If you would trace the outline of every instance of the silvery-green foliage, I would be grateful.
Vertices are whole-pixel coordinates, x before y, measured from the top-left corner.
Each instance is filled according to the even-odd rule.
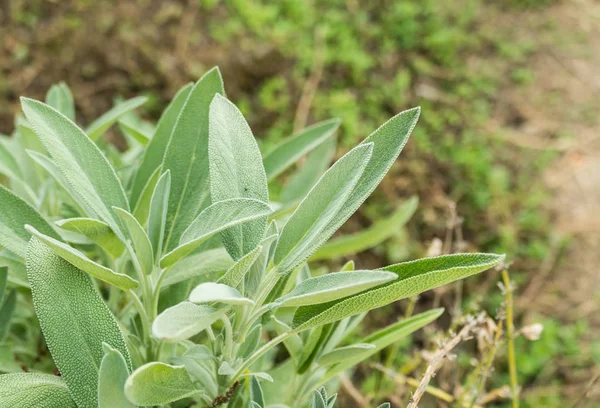
[[[262,151],[241,111],[226,98],[220,70],[213,68],[194,84],[185,85],[174,97],[156,125],[134,113],[146,100],[138,97],[121,102],[83,129],[78,123],[73,96],[64,82],[50,88],[45,103],[24,97],[13,137],[0,137],[0,172],[8,182],[0,188],[0,373],[0,406],[5,407],[133,407],[223,403],[230,408],[303,407],[332,408],[337,400],[323,386],[333,389],[337,376],[441,316],[441,308],[400,320],[357,341],[352,334],[370,310],[491,268],[503,259],[494,254],[458,254],[406,262],[373,270],[355,270],[354,262],[347,262],[340,270],[324,274],[311,269],[312,262],[346,257],[372,247],[397,233],[417,208],[416,197],[404,202],[387,218],[358,233],[329,239],[369,196],[398,157],[418,119],[419,108],[399,113],[331,165],[339,119],[323,121],[294,134],[266,153]],[[129,146],[121,153],[101,140],[110,130],[122,132]],[[283,188],[270,193],[268,183],[281,183]],[[43,340],[50,356],[38,355]]]

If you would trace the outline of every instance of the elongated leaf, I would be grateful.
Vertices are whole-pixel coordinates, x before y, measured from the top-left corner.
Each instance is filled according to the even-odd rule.
[[[298,363],[303,351],[303,341],[299,334],[292,334],[283,342],[286,349],[295,363]],[[292,332],[292,330],[290,326],[284,322],[278,319],[273,315],[272,319],[274,323],[276,333],[279,335]]]
[[[217,94],[210,105],[209,122],[209,153],[210,187],[211,197],[213,202],[237,198],[250,198],[269,203],[267,179],[263,165],[260,151],[250,128],[241,113],[234,104],[221,95]],[[234,260],[237,260],[255,248],[263,237],[267,224],[267,216],[261,218],[243,225],[234,227],[221,232],[223,243]]]
[[[339,272],[326,274],[321,276],[304,280],[289,293],[274,302],[284,306],[297,306],[312,305],[331,301],[349,296],[394,280],[398,278],[396,274],[391,272],[377,271],[353,271],[349,272]]]
[[[162,312],[155,320],[152,326],[153,335],[161,340],[169,342],[176,342],[187,339],[201,332],[218,320],[226,312],[227,308],[216,309],[206,305],[196,305],[190,302],[182,302]]]
[[[123,209],[114,207],[113,210],[118,214],[126,228],[137,258],[143,272],[148,275],[152,273],[154,263],[153,262],[154,257],[151,243],[144,229],[131,213]]]
[[[249,357],[257,348],[260,341],[261,336],[262,332],[262,325],[256,324],[250,331],[246,336],[244,341],[241,346],[239,352],[240,357],[245,358]]]
[[[2,209],[0,213],[0,245],[21,258],[25,258],[27,243],[32,235],[25,230],[25,224],[29,224],[43,232],[43,233],[56,239],[61,239],[58,235],[46,220],[32,207],[20,198],[15,195],[4,187],[0,185],[0,208]]]
[[[349,316],[380,307],[401,299],[416,295],[422,292],[483,271],[495,266],[503,260],[504,256],[492,254],[479,254],[457,254],[423,259],[392,265],[382,269],[398,274],[398,279],[376,288],[368,290],[358,294],[327,303],[311,306],[306,306],[298,308],[294,316],[292,328],[297,331],[333,322]]]
[[[146,225],[149,215],[152,196],[156,187],[157,182],[160,177],[160,168],[157,168],[155,172],[151,175],[143,189],[137,201],[133,214],[138,221],[139,221],[141,225]]]
[[[363,356],[371,350],[375,349],[375,345],[370,344],[366,343],[358,343],[356,344],[337,348],[328,353],[325,354],[318,359],[319,366],[326,366],[335,364],[346,360],[352,358],[356,358],[356,356]]]
[[[263,241],[261,241],[259,246],[262,247],[256,259],[252,263],[249,270],[244,273],[244,293],[248,296],[252,297],[259,289],[264,275],[267,270],[267,265],[270,259],[274,245],[278,237],[277,233],[272,235],[268,235]]]
[[[147,230],[148,230],[148,234],[154,253],[154,258],[157,260],[161,258],[162,246],[164,239],[164,233],[167,215],[168,205],[168,201],[170,186],[170,171],[167,170],[160,178],[158,181],[151,199]]]
[[[201,393],[203,392],[195,388],[184,366],[174,366],[158,362],[153,362],[144,365],[137,369],[133,373],[127,380],[125,387],[125,392],[128,399],[133,403],[140,406],[149,406],[162,405]]]
[[[125,134],[130,136],[143,146],[146,146],[152,138],[152,133],[149,133],[144,129],[128,121],[121,119],[119,122],[119,127]]]
[[[23,259],[17,256],[6,250],[0,250],[0,267],[8,267],[8,282],[18,286],[29,288],[29,283],[27,279],[27,275],[26,270]]]
[[[102,346],[105,354],[101,361],[99,370],[98,389],[98,408],[134,408],[137,406],[129,402],[125,395],[125,384],[130,372],[126,361],[120,351],[112,347],[105,342]]]
[[[16,289],[12,289],[0,306],[0,343],[2,343],[8,334],[10,327],[10,321],[14,312],[17,300],[17,293]]]
[[[0,266],[0,304],[2,304],[6,287],[6,286],[8,279],[8,268],[5,266]]]
[[[0,141],[0,173],[14,180],[19,180],[23,181],[24,177],[21,171],[21,169],[9,146],[9,139],[4,136],[1,136]]]
[[[53,238],[41,233],[27,224],[26,229],[46,245],[51,248],[54,253],[69,263],[94,277],[116,286],[124,290],[128,290],[138,286],[138,282],[127,275],[113,271],[91,260],[79,251]]]
[[[98,403],[97,396],[98,370],[103,356],[102,343],[106,343],[117,349],[125,358],[130,368],[131,362],[124,338],[114,317],[95,289],[87,275],[55,254],[51,250],[35,237],[30,240],[27,251],[27,270],[32,289],[33,305],[49,350],[55,363],[68,387],[73,398],[79,406],[96,407]]]
[[[213,235],[226,229],[237,225],[263,217],[271,212],[270,207],[266,204],[257,200],[249,199],[233,199],[218,202],[213,204],[200,213],[181,236],[180,245],[162,258],[160,264],[163,268],[172,265],[198,247]]]
[[[208,144],[208,120],[210,103],[217,93],[224,94],[222,77],[218,69],[214,67],[204,75],[193,87],[182,109],[168,144],[162,164],[162,171],[171,170],[171,188],[169,198],[169,205],[168,216],[165,232],[165,250],[169,251],[176,247],[182,234],[197,215],[207,204],[209,191]]]
[[[56,225],[61,228],[66,230],[79,233],[85,236],[105,250],[114,258],[120,257],[125,248],[123,242],[118,238],[107,224],[98,220],[87,218],[71,218],[69,219],[61,220],[56,222]]]
[[[74,104],[73,95],[68,87],[65,82],[61,82],[56,84],[51,87],[46,95],[46,103],[54,108],[63,114],[71,120],[75,122],[75,108]]]
[[[192,291],[189,297],[189,301],[196,304],[216,302],[232,305],[253,305],[255,302],[250,299],[243,297],[237,289],[220,283],[206,282],[195,287]]]
[[[40,138],[56,164],[75,191],[101,219],[111,226],[118,235],[121,227],[116,215],[110,210],[114,206],[129,210],[129,205],[122,186],[114,170],[106,158],[98,148],[81,129],[66,117],[54,109],[38,101],[22,97],[21,101],[24,113]]]
[[[250,399],[258,405],[263,408],[265,408],[265,403],[262,389],[258,380],[256,377],[252,376],[249,381],[250,395]]]
[[[338,119],[333,119],[320,122],[304,129],[291,137],[283,141],[266,154],[264,156],[263,162],[268,179],[271,180],[275,178],[305,155],[314,149],[334,134],[342,122]]]
[[[190,255],[173,266],[164,279],[162,287],[164,287],[205,275],[211,275],[227,271],[234,263],[230,256],[224,248],[215,248]]]
[[[252,266],[262,251],[262,247],[258,246],[254,250],[247,254],[243,257],[230,268],[226,272],[218,281],[219,283],[231,286],[236,287],[242,282]]]
[[[77,408],[77,406],[71,397],[68,389],[64,381],[59,377],[47,374],[29,373],[15,373],[11,374],[0,375],[0,402],[3,407],[10,408],[26,407],[45,408]]]
[[[338,259],[344,256],[351,255],[376,246],[399,231],[402,226],[407,222],[414,213],[418,204],[418,199],[414,196],[401,206],[389,217],[376,222],[372,226],[365,230],[354,234],[346,235],[331,240],[325,244],[320,248],[311,256],[310,260],[315,261],[327,259]]]
[[[331,221],[336,219],[346,200],[352,192],[362,173],[370,159],[373,147],[371,143],[356,147],[339,160],[327,171],[294,212],[283,227],[274,255],[274,261],[280,273],[288,273],[309,257],[329,236],[324,234],[323,230]]]
[[[143,159],[135,175],[130,197],[131,206],[135,207],[142,192],[148,181],[162,163],[165,152],[178,117],[192,89],[193,84],[189,83],[182,87],[176,94],[161,116],[154,135],[145,150]]]
[[[128,112],[137,108],[146,103],[147,99],[146,97],[136,97],[120,103],[116,105],[97,119],[86,128],[86,133],[92,141],[95,141],[115,123],[119,120],[120,117]]]

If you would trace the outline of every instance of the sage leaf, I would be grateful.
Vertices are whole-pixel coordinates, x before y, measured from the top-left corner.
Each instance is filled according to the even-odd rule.
[[[505,256],[492,254],[475,253],[473,254],[457,254],[421,259],[392,265],[382,269],[399,275],[397,279],[381,286],[350,296],[330,302],[311,306],[304,306],[297,309],[293,319],[292,328],[296,331],[301,331],[313,327],[333,322],[349,316],[384,306],[391,303],[475,274],[491,268],[503,260]]]
[[[90,208],[118,234],[121,230],[119,221],[111,209],[114,206],[125,209],[129,209],[128,201],[122,186],[114,170],[106,158],[98,148],[81,129],[66,117],[54,109],[38,101],[26,98],[21,98],[24,113],[55,162],[77,195],[88,204]]]
[[[47,93],[45,99],[47,104],[63,114],[71,120],[75,122],[75,108],[74,104],[73,95],[68,87],[65,82],[61,82],[52,86]]]
[[[94,121],[86,128],[86,133],[92,141],[98,140],[112,125],[118,121],[120,117],[146,103],[148,99],[145,97],[136,97],[117,104]]]
[[[234,263],[230,256],[224,248],[216,248],[195,253],[187,257],[176,264],[169,270],[163,281],[162,287],[164,288],[170,285],[207,275],[211,276],[220,272],[222,273],[228,270]]]
[[[99,369],[98,390],[98,408],[134,408],[137,407],[126,398],[124,389],[126,381],[130,373],[126,360],[120,352],[106,343],[103,343],[104,356],[101,361]]]
[[[17,298],[17,290],[13,288],[4,300],[0,306],[0,343],[2,343],[5,339],[8,334],[10,327],[10,321],[14,312],[16,306]]]
[[[137,126],[129,121],[121,119],[119,122],[119,127],[123,133],[131,137],[143,146],[146,146],[152,138],[152,133],[148,133],[146,130],[139,126]]]
[[[170,171],[167,170],[159,179],[154,190],[151,200],[147,226],[148,236],[154,252],[154,259],[157,260],[161,258],[162,246],[164,239],[164,234],[168,208],[168,201],[170,186]]]
[[[342,362],[350,358],[354,358],[358,355],[359,356],[365,355],[365,352],[375,349],[375,345],[370,344],[366,343],[360,343],[351,345],[337,348],[328,353],[325,354],[318,359],[317,363],[322,367],[332,365],[337,363]]]
[[[71,218],[57,221],[56,225],[60,228],[70,231],[79,233],[85,236],[102,248],[115,259],[121,256],[125,248],[125,244],[121,241],[107,224],[98,220],[87,218]]]
[[[301,306],[319,304],[335,300],[346,297],[397,279],[399,277],[395,273],[382,271],[352,271],[350,272],[342,272],[330,273],[317,277],[306,279],[298,285],[290,292],[284,296],[276,300],[275,303],[281,306]]]
[[[288,336],[283,342],[284,346],[290,355],[290,356],[295,363],[299,362],[303,351],[303,341],[299,334],[294,333]],[[290,326],[286,323],[278,319],[273,314],[272,319],[276,333],[279,335],[286,333],[291,333],[293,332]]]
[[[256,377],[252,376],[249,383],[250,393],[250,400],[258,405],[263,408],[265,407],[265,403],[262,389],[258,380]]]
[[[30,288],[29,281],[28,283],[26,270],[23,259],[19,257],[4,249],[0,251],[0,267],[8,267],[8,282],[21,287]]]
[[[154,257],[151,243],[143,228],[134,216],[127,211],[121,208],[113,207],[113,209],[121,219],[126,228],[137,259],[140,265],[142,272],[148,275],[152,273],[154,263],[153,262]]]
[[[190,302],[198,304],[205,303],[218,302],[231,305],[255,305],[253,300],[243,297],[237,289],[220,283],[206,282],[195,287],[190,294],[189,299]]]
[[[228,308],[221,308],[217,309],[207,305],[199,305],[189,302],[182,302],[163,311],[155,320],[152,326],[152,332],[156,338],[169,342],[176,342],[187,339],[199,333],[204,330],[222,317]]]
[[[234,226],[263,217],[271,212],[270,207],[266,204],[257,200],[240,198],[222,201],[215,203],[208,207],[198,215],[181,236],[180,245],[162,258],[160,264],[163,268],[172,265],[179,260],[194,250],[216,233],[220,232],[232,226]]]
[[[43,232],[43,233],[56,239],[61,239],[52,227],[33,207],[0,184],[0,208],[2,208],[0,215],[0,245],[19,257],[24,259],[26,251],[27,244],[31,236],[29,232],[25,230],[25,224],[29,224]]]
[[[263,163],[268,180],[272,180],[283,172],[301,158],[335,134],[341,123],[340,119],[332,119],[326,121],[320,122],[306,128],[289,138],[283,141],[263,156]]]
[[[8,279],[8,268],[5,266],[1,266],[0,269],[0,304],[2,304],[3,299],[6,286]]]
[[[263,165],[260,151],[250,128],[241,113],[234,104],[221,95],[217,94],[211,103],[209,117],[209,139],[208,150],[209,154],[210,186],[211,197],[213,202],[237,198],[250,198],[269,203],[267,179]],[[223,243],[234,260],[238,260],[257,246],[262,238],[267,226],[267,216],[241,225],[233,227],[221,232]]]
[[[193,87],[180,113],[166,150],[162,164],[162,171],[171,170],[171,187],[170,191],[168,216],[165,232],[165,240],[164,247],[166,251],[170,251],[176,247],[183,232],[206,205],[208,198],[209,185],[208,150],[208,121],[210,104],[216,93],[224,94],[222,78],[218,68],[213,68],[205,74]]]
[[[103,357],[102,343],[106,343],[117,349],[126,359],[128,367],[132,366],[124,338],[114,317],[95,289],[88,276],[78,269],[58,256],[38,239],[33,236],[27,248],[27,271],[32,290],[34,308],[51,355],[54,361],[78,406],[94,407],[98,405],[97,391],[98,377],[98,368]]]
[[[252,251],[244,256],[237,262],[227,270],[225,274],[218,280],[218,283],[228,285],[232,287],[237,287],[244,279],[246,275],[262,251],[262,247],[258,246]]]
[[[319,246],[330,237],[323,231],[326,226],[338,217],[339,212],[354,189],[370,159],[373,148],[373,144],[364,144],[353,149],[336,162],[322,177],[300,204],[284,225],[274,255],[274,261],[280,273],[284,274],[289,272],[306,260]]]
[[[144,155],[134,178],[130,195],[131,206],[135,208],[139,198],[146,185],[151,177],[161,165],[168,144],[180,113],[192,89],[193,84],[188,83],[177,92],[173,99],[164,111],[160,118],[153,136],[144,151]]]
[[[140,195],[134,210],[133,214],[138,221],[139,221],[141,225],[146,225],[149,215],[152,196],[156,187],[156,185],[160,176],[160,168],[157,168],[153,174],[149,178]]]
[[[30,373],[14,373],[8,374],[0,375],[0,401],[3,407],[9,408],[14,407],[57,408],[55,407],[68,408],[77,408],[76,404],[71,397],[68,389],[65,383],[61,377],[46,374]]]
[[[140,406],[147,406],[164,405],[184,398],[194,396],[203,392],[195,388],[184,366],[174,366],[158,362],[152,362],[142,366],[135,370],[127,380],[125,386],[125,393],[128,399],[133,403]]]
[[[69,263],[92,276],[106,282],[116,286],[124,290],[128,290],[138,286],[138,281],[124,274],[115,272],[110,269],[91,260],[79,251],[51,237],[41,233],[31,226],[26,225],[27,231],[36,237],[51,249],[57,255]]]
[[[257,348],[259,344],[262,333],[262,325],[257,323],[250,331],[246,336],[246,337],[240,348],[239,354],[241,358],[246,358],[250,356]]]

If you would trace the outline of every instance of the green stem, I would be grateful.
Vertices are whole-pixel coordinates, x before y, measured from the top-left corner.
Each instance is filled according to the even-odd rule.
[[[254,352],[240,367],[233,377],[231,381],[237,381],[247,368],[248,368],[268,351],[282,342],[295,333],[291,332],[288,332],[280,335],[274,338]]]
[[[226,360],[230,360],[232,356],[231,357],[233,346],[233,332],[231,323],[228,317],[225,315],[219,319],[223,322],[225,330],[225,345],[224,356]]]
[[[507,270],[506,269],[502,271],[502,276],[505,288],[506,304],[506,323],[508,352],[508,359],[512,400],[512,408],[519,408],[519,391],[517,373],[514,338],[513,294],[512,284]]]

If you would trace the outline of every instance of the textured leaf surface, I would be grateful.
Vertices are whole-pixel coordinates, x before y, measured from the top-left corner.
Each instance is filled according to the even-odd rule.
[[[280,273],[288,273],[309,257],[329,236],[323,233],[323,229],[330,223],[338,218],[338,214],[355,187],[371,156],[373,144],[365,144],[357,147],[350,151],[334,164],[323,176],[297,208],[287,221],[282,230],[274,255],[274,261]]]
[[[138,201],[138,199],[151,176],[161,166],[165,152],[178,117],[194,85],[190,83],[182,87],[176,94],[171,102],[164,111],[159,121],[153,137],[144,151],[144,155],[141,163],[135,175],[131,192],[131,206],[135,207]]]
[[[213,202],[237,198],[250,198],[269,203],[267,179],[263,165],[260,151],[250,128],[241,113],[236,106],[224,97],[217,94],[210,105],[209,124],[209,151],[210,187],[211,197]],[[220,233],[224,244],[233,259],[237,260],[255,248],[263,237],[264,232],[267,226],[267,216],[261,218],[240,226],[232,227]]]
[[[189,256],[179,262],[170,269],[163,282],[163,288],[173,284],[205,275],[214,274],[227,271],[234,263],[230,256],[224,248],[216,248],[196,253]]]
[[[326,366],[342,362],[348,359],[353,358],[364,355],[371,350],[375,349],[374,345],[366,343],[359,343],[357,344],[351,345],[337,348],[328,353],[325,354],[318,359],[318,364],[321,366]]]
[[[318,277],[306,279],[298,285],[290,292],[274,302],[286,307],[293,306],[300,306],[317,304],[331,301],[349,296],[385,283],[397,279],[396,273],[380,271],[352,271],[350,272],[343,272],[329,273]]]
[[[338,119],[332,119],[326,121],[320,122],[304,129],[277,145],[272,150],[265,154],[263,161],[268,180],[275,178],[305,155],[314,149],[334,134],[342,122]]]
[[[503,260],[504,256],[492,254],[457,254],[423,259],[392,265],[382,269],[399,275],[396,280],[376,288],[351,296],[327,303],[311,306],[306,306],[298,308],[294,316],[292,328],[298,331],[336,321],[349,316],[384,306],[397,300],[403,299],[486,270],[496,265]]]
[[[54,108],[69,118],[70,120],[75,121],[75,108],[74,103],[73,96],[68,86],[63,82],[58,83],[60,84],[56,84],[51,87],[46,95],[46,103]]]
[[[147,99],[146,97],[136,97],[119,103],[102,115],[86,128],[86,132],[91,140],[95,141],[115,123],[119,120],[120,117],[146,103]]]
[[[153,362],[144,365],[137,369],[133,373],[127,380],[125,388],[125,392],[128,399],[133,403],[142,406],[149,406],[162,405],[201,393],[201,391],[195,388],[184,366],[174,366],[158,362]]]
[[[146,232],[134,216],[124,209],[114,207],[113,209],[121,219],[126,228],[128,235],[133,247],[135,254],[143,272],[148,275],[152,272],[154,263],[153,260],[154,259],[152,246]]]
[[[190,294],[189,301],[196,304],[205,303],[218,302],[231,305],[254,305],[253,301],[242,296],[238,290],[229,286],[220,283],[206,282],[195,287]]]
[[[160,168],[157,168],[155,172],[151,175],[143,189],[136,204],[133,214],[138,221],[143,225],[146,225],[149,215],[150,207],[152,196],[159,178],[160,176]]]
[[[103,345],[104,353],[104,357],[102,358],[99,370],[98,391],[98,408],[134,408],[137,406],[128,401],[125,395],[125,383],[129,375],[129,371],[126,360],[118,350],[105,343]]]
[[[223,83],[220,72],[217,68],[213,68],[204,75],[193,87],[182,109],[167,147],[162,165],[162,171],[171,170],[171,187],[170,191],[168,216],[165,232],[165,250],[169,251],[176,247],[181,235],[206,204],[209,192],[208,145],[208,120],[210,103],[217,93],[224,94]]]
[[[414,196],[398,208],[390,217],[378,221],[368,228],[358,233],[346,235],[330,240],[315,252],[310,258],[311,261],[315,261],[327,259],[338,259],[344,256],[352,255],[367,249],[375,247],[399,231],[415,212],[418,204],[418,199]]]
[[[114,206],[121,208],[130,209],[122,186],[114,170],[106,158],[98,148],[81,129],[66,117],[52,108],[40,102],[22,97],[22,106],[25,114],[56,164],[72,187],[75,193],[79,195],[100,218],[111,226],[115,232],[120,231],[120,224],[111,209]]]
[[[40,408],[76,408],[77,406],[71,397],[64,381],[59,377],[45,374],[29,373],[15,373],[11,374],[0,375],[0,402],[2,406],[6,408],[19,408],[23,407]]]
[[[0,343],[2,343],[6,337],[9,331],[10,327],[10,321],[16,306],[17,300],[17,293],[16,289],[12,289],[8,294],[3,301],[0,306]]]
[[[55,363],[68,387],[73,398],[80,407],[97,407],[98,371],[103,356],[102,343],[106,343],[117,349],[126,359],[128,366],[132,366],[124,338],[114,317],[95,289],[87,275],[58,256],[34,236],[30,241],[27,251],[27,270],[32,289],[33,304],[49,350]]]
[[[62,220],[56,222],[57,226],[68,231],[77,232],[85,236],[97,244],[115,258],[118,258],[123,252],[125,248],[123,243],[106,223],[98,220],[87,218],[72,218],[68,219]]]
[[[138,286],[138,282],[127,275],[113,271],[91,260],[79,251],[55,239],[41,233],[34,228],[28,225],[26,229],[46,245],[51,248],[53,252],[74,266],[94,277],[116,286],[124,290],[128,290]]]
[[[216,309],[206,305],[196,305],[190,302],[182,302],[162,312],[155,320],[152,327],[153,335],[159,339],[171,342],[175,342],[187,339],[195,335],[204,330],[218,320],[225,312],[227,308]]]
[[[25,230],[25,224],[30,224],[47,235],[57,239],[61,239],[50,225],[34,208],[11,192],[4,187],[0,185],[0,208],[2,209],[0,213],[0,245],[21,258],[25,258],[27,244],[31,236],[31,234]]]
[[[247,254],[243,257],[226,271],[226,272],[217,282],[234,287],[237,287],[244,279],[244,278],[262,251],[262,247],[258,245],[254,250]]]
[[[213,204],[200,213],[186,230],[181,237],[180,245],[162,258],[160,263],[162,267],[170,266],[191,252],[212,236],[217,233],[234,226],[263,217],[271,212],[270,207],[266,204],[257,200],[251,199],[234,199],[217,202]]]
[[[151,243],[155,259],[160,259],[161,254],[168,208],[168,201],[170,186],[170,171],[166,171],[159,179],[157,183],[151,199],[148,220],[148,224],[147,228],[148,232],[148,237]]]

